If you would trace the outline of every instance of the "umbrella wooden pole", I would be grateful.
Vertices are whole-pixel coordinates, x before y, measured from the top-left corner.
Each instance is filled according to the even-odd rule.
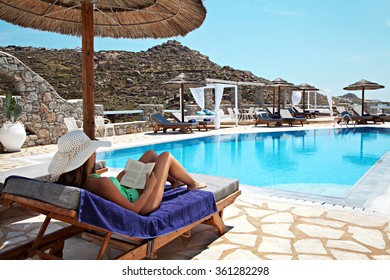
[[[364,108],[365,107],[364,104],[364,87],[362,87],[362,108],[361,115],[363,116],[365,111]]]
[[[184,122],[184,85],[185,84],[181,83],[181,93],[180,91],[181,99],[181,121]]]
[[[274,87],[273,94],[273,110],[272,114],[275,114],[275,100],[276,90]]]
[[[91,139],[95,139],[95,121],[94,98],[94,31],[93,8],[93,4],[89,1],[84,0],[82,3],[81,13],[82,13],[82,60],[82,88],[83,110],[83,130]]]

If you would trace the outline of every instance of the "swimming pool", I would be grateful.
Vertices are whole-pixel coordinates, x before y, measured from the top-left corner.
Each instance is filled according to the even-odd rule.
[[[128,158],[138,159],[146,150],[152,149],[159,153],[165,151],[170,151],[184,166],[189,172],[200,173],[235,178],[239,179],[241,184],[264,187],[273,189],[336,197],[344,197],[354,185],[390,148],[390,129],[366,127],[340,128],[271,132],[236,134],[218,135],[116,150],[98,154],[98,159],[105,159],[110,167],[124,167]]]

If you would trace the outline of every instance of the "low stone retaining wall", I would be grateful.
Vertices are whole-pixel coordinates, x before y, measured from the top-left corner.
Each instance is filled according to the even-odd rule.
[[[148,121],[135,121],[133,122],[126,122],[114,123],[115,135],[120,135],[138,133],[150,131],[152,130]],[[97,136],[100,135],[101,137],[104,136],[104,130],[100,129]],[[112,136],[113,134],[111,129],[110,128],[107,132],[107,136]]]

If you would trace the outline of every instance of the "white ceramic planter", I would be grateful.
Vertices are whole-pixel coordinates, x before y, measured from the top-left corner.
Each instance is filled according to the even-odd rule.
[[[18,123],[5,123],[0,129],[0,141],[4,147],[7,151],[8,152],[19,152],[26,139],[26,132],[22,124]]]

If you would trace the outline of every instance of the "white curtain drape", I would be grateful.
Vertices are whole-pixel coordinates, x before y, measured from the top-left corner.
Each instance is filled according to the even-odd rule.
[[[330,89],[321,89],[319,92],[327,97],[327,99],[329,107],[329,112],[330,116],[333,116],[333,111],[332,107],[333,103],[332,98],[332,93]]]
[[[228,87],[232,88],[232,86],[235,90],[235,108],[237,109],[238,104],[237,101],[238,97],[237,96],[237,87],[236,85],[224,84],[209,84],[205,87],[195,88],[190,88],[190,90],[196,102],[201,109],[205,109],[204,90],[207,89],[215,89],[215,96],[214,123],[215,129],[219,129],[220,127],[220,122],[219,109],[221,102],[224,90],[224,88]],[[238,126],[238,119],[236,116],[236,126]]]
[[[300,91],[293,91],[292,94],[292,105],[294,106],[298,105],[301,100],[302,96],[302,92]]]
[[[224,90],[225,86],[221,84],[216,84],[214,85],[215,93],[215,111],[214,109],[215,114],[214,121],[215,129],[219,129],[220,127],[219,108],[221,103],[222,97]]]
[[[204,89],[207,87],[201,87],[197,88],[190,88],[190,90],[195,100],[198,105],[202,110],[205,109],[204,91]]]

